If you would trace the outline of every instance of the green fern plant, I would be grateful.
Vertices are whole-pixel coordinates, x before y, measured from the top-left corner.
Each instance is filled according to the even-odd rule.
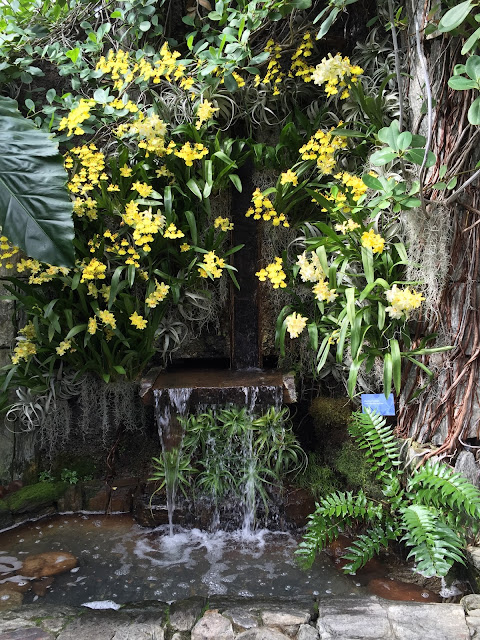
[[[402,541],[409,550],[408,558],[414,558],[417,571],[427,576],[445,576],[455,562],[464,563],[463,552],[469,537],[477,531],[480,520],[480,491],[444,463],[428,461],[422,468],[413,470],[410,475],[402,469],[399,446],[391,430],[382,416],[368,409],[365,413],[354,413],[349,431],[359,447],[363,450],[380,484],[382,496],[380,500],[369,498],[361,489],[357,494],[336,491],[320,500],[314,513],[310,515],[305,535],[296,552],[301,566],[310,567],[317,554],[347,529],[361,532],[349,548],[345,557],[349,562],[342,569],[347,573],[354,573],[392,541]]]

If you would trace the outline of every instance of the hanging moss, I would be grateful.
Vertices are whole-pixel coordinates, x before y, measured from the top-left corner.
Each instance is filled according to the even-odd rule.
[[[37,507],[43,506],[57,501],[65,492],[69,485],[65,482],[59,482],[51,483],[42,482],[27,486],[6,497],[4,501],[8,509],[14,513],[33,510]]]

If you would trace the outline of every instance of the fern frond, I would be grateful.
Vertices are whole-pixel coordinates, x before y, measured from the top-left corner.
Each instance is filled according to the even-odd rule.
[[[370,500],[361,490],[356,496],[349,492],[335,492],[324,498],[316,505],[316,509],[309,517],[305,534],[295,553],[300,565],[305,568],[309,568],[312,564],[317,553],[321,551],[340,535],[347,527],[356,526],[359,521],[374,522],[380,522],[383,516],[381,505]]]
[[[480,520],[480,491],[464,477],[457,473],[449,466],[440,462],[427,461],[425,465],[413,475],[408,484],[408,489],[414,493],[416,501],[426,505],[431,504],[440,508],[448,507],[461,516],[468,515],[472,520],[472,525]]]
[[[411,550],[407,558],[413,557],[417,565],[417,571],[428,577],[435,576],[445,576],[455,561],[463,563],[462,548],[462,542],[453,530],[440,520],[437,511],[432,507],[421,505],[412,505],[402,510],[402,524],[405,534],[402,539]]]
[[[349,432],[356,441],[361,449],[365,451],[367,459],[373,466],[378,473],[381,479],[383,472],[388,472],[401,464],[399,453],[399,447],[390,427],[386,426],[386,419],[376,412],[367,408],[365,412],[355,412],[352,416],[352,421],[349,427]]]
[[[395,531],[390,525],[384,528],[380,526],[375,526],[363,534],[359,535],[353,543],[347,550],[348,552],[342,557],[351,561],[342,568],[344,572],[350,574],[355,574],[357,570],[365,565],[374,555],[379,554],[382,547],[386,549],[390,541],[398,539],[399,535],[399,530]]]

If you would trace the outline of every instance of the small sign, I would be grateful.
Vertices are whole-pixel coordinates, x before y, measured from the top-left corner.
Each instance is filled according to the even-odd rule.
[[[395,411],[394,398],[392,393],[387,397],[383,394],[361,394],[362,410],[363,412],[367,407],[375,411],[384,416],[395,416]]]

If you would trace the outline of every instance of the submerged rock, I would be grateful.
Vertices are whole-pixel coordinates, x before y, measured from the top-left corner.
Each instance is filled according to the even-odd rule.
[[[77,560],[75,556],[68,552],[52,552],[54,551],[33,555],[27,556],[24,561],[21,571],[22,575],[29,577],[33,577],[38,578],[60,574],[73,569],[77,564]]]
[[[21,605],[23,601],[23,594],[15,590],[11,587],[2,585],[0,588],[0,611],[12,609]]]
[[[370,592],[385,599],[399,601],[422,602],[440,602],[441,598],[433,592],[425,588],[415,584],[407,583],[392,579],[384,578],[375,578],[368,583],[367,587]]]

